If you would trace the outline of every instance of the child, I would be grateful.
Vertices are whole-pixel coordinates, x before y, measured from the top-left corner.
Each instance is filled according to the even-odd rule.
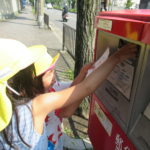
[[[59,54],[57,54],[53,59],[45,50],[45,54],[41,56],[39,60],[34,63],[37,79],[42,81],[45,93],[46,92],[52,92],[59,91],[74,85],[82,81],[85,77],[89,68],[92,66],[92,63],[87,65],[82,68],[79,74],[73,82],[68,82],[56,81],[56,77],[54,69],[57,59],[58,61]],[[46,128],[48,139],[48,150],[63,150],[63,143],[61,137],[62,137],[62,133],[61,128],[62,118],[66,117],[70,117],[74,112],[80,103],[78,103],[78,105],[73,104],[73,108],[71,112],[70,113],[70,109],[68,113],[68,108],[72,106],[69,106],[61,110],[61,109],[53,111],[54,112],[49,113],[45,120],[46,122]],[[61,113],[64,112],[63,114]]]
[[[1,87],[0,98],[1,102],[0,109],[1,113],[0,114],[0,149],[3,150],[19,150],[47,150],[48,143],[45,126],[45,119],[48,114],[53,111],[61,108],[61,110],[75,103],[79,103],[84,97],[91,94],[107,77],[116,65],[124,60],[135,56],[136,46],[130,44],[126,45],[107,59],[104,63],[79,83],[64,90],[56,92],[44,93],[39,82],[35,78],[35,69],[33,63],[35,62],[43,55],[44,51],[42,46],[32,48],[28,48],[20,42],[13,40],[4,39],[0,39],[0,79],[0,89]],[[11,110],[11,102],[13,108]]]

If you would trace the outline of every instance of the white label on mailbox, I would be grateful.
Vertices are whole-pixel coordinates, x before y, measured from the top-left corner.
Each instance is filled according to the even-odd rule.
[[[99,19],[98,25],[96,25],[100,28],[110,31],[112,30],[112,21],[111,20]]]
[[[105,114],[102,110],[97,103],[96,101],[95,103],[94,110],[98,118],[101,123],[101,124],[104,128],[108,134],[110,136],[111,136],[112,130],[112,124]]]

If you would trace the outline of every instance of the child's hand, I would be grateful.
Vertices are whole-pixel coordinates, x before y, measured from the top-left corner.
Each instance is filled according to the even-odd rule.
[[[82,67],[80,71],[79,76],[81,74],[85,76],[86,76],[86,75],[88,71],[88,70],[92,68],[94,63],[93,62],[88,64],[87,64]]]
[[[43,75],[42,80],[45,91],[48,91],[50,87],[52,87],[55,82],[56,82],[56,78],[55,71],[54,70],[50,70],[48,71]]]
[[[73,85],[75,85],[79,83],[84,80],[84,79],[86,76],[89,69],[92,68],[93,63],[89,63],[89,64],[84,65],[81,69],[79,74],[78,75],[74,80],[72,84]]]
[[[119,62],[121,62],[126,59],[135,57],[136,55],[137,50],[137,46],[134,44],[128,44],[126,45],[121,48],[120,49],[119,51],[114,54],[114,56],[118,58],[119,60]]]

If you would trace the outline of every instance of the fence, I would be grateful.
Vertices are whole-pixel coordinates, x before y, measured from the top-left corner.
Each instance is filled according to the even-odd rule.
[[[44,23],[48,26],[46,27],[50,28],[49,23],[49,15],[45,13],[44,14]]]
[[[71,55],[74,60],[75,58],[75,48],[76,34],[76,30],[69,26],[64,23],[63,24],[63,50],[66,49],[70,55]]]

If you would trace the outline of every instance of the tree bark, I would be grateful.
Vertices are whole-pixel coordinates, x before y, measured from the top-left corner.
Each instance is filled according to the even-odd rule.
[[[140,0],[139,10],[140,9],[150,9],[150,1],[148,0]]]
[[[95,36],[95,31],[96,31],[94,27],[95,17],[97,13],[99,10],[99,0],[77,0],[77,23],[76,34],[76,38],[75,57],[75,69],[74,76],[76,77],[80,71],[80,70],[84,64],[91,62],[93,59],[94,50]],[[88,113],[89,107],[88,97],[84,99],[84,100],[77,110],[76,113],[77,115],[86,117]]]
[[[94,47],[95,37],[95,32],[94,23],[95,17],[99,8],[99,0],[77,0],[77,22],[76,35],[76,39],[75,56],[75,77],[77,76],[79,72],[83,65],[93,60]]]

